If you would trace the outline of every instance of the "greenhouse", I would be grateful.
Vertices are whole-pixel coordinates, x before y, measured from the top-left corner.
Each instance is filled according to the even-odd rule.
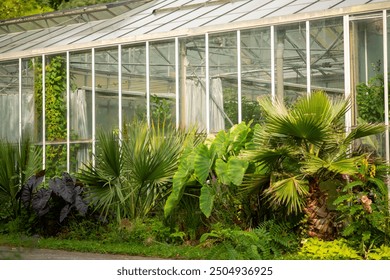
[[[260,114],[257,99],[264,94],[291,104],[299,96],[321,89],[335,98],[352,97],[352,107],[345,120],[347,130],[360,121],[388,123],[388,72],[390,48],[388,44],[390,1],[382,0],[137,0],[131,0],[1,21],[0,27],[0,138],[15,142],[27,136],[31,137],[34,143],[43,147],[43,167],[47,166],[50,147],[60,147],[66,158],[63,168],[68,171],[74,171],[91,158],[95,150],[96,136],[99,130],[116,130],[121,138],[123,124],[139,118],[146,120],[149,124],[161,119],[171,122],[177,127],[189,127],[195,125],[201,130],[212,134],[241,122],[258,121]],[[389,132],[377,137],[376,142],[382,156],[389,160]]]

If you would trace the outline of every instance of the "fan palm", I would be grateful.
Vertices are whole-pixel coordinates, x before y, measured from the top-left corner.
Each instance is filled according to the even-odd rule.
[[[20,201],[18,198],[18,194],[22,186],[28,178],[40,169],[41,159],[39,151],[31,147],[30,139],[26,138],[22,141],[20,146],[17,145],[8,141],[0,141],[0,202],[2,206],[7,206],[2,209],[8,212],[7,215],[13,218],[16,218],[20,211]]]
[[[356,167],[363,155],[356,155],[352,153],[351,146],[356,139],[384,132],[385,126],[380,124],[366,124],[358,125],[346,133],[343,119],[350,106],[350,99],[333,101],[323,92],[315,92],[310,95],[299,99],[292,108],[287,108],[278,100],[274,102],[266,98],[259,100],[260,105],[265,115],[264,125],[258,126],[254,133],[254,146],[244,154],[247,158],[257,163],[262,174],[269,179],[262,193],[274,207],[286,207],[288,213],[306,213],[308,218],[309,235],[325,239],[332,238],[334,231],[332,215],[327,208],[326,200],[327,194],[321,190],[320,183],[344,175],[351,175],[357,172]]]
[[[102,132],[98,137],[99,151],[95,156],[95,166],[88,165],[78,174],[78,178],[87,185],[90,201],[103,216],[112,215],[116,217],[119,223],[122,218],[132,219],[143,218],[155,208],[168,194],[173,176],[176,170],[179,157],[184,147],[198,141],[195,132],[186,132],[164,125],[148,127],[147,123],[136,121],[127,128],[121,141],[112,133]]]

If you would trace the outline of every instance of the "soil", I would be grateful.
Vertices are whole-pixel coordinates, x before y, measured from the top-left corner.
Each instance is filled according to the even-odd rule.
[[[60,250],[44,249],[15,247],[5,246],[0,246],[0,260],[158,260],[159,258],[148,257],[138,256],[122,255],[110,254],[88,253]]]

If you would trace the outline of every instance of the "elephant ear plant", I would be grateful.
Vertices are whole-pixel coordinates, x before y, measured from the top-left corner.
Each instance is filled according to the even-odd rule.
[[[48,187],[40,187],[43,181],[45,171],[41,171],[35,175],[31,176],[23,186],[20,191],[19,195],[24,206],[31,214],[31,210],[37,215],[39,219],[45,226],[45,230],[51,232],[58,224],[62,224],[66,218],[68,218],[73,210],[83,216],[87,213],[88,205],[83,198],[83,186],[73,178],[66,172],[63,173],[61,178],[56,177],[49,180]],[[52,225],[54,228],[46,228]]]
[[[243,123],[233,126],[228,132],[220,131],[210,143],[205,142],[190,150],[185,151],[181,157],[178,169],[173,178],[173,184],[172,191],[166,202],[164,210],[166,217],[170,216],[184,196],[188,196],[199,195],[199,207],[202,213],[208,218],[214,213],[214,218],[216,218],[218,210],[226,213],[227,208],[231,208],[239,207],[239,203],[235,201],[237,187],[241,185],[245,173],[248,167],[248,162],[239,158],[238,156],[240,152],[247,144],[252,135],[252,131],[249,125]],[[232,214],[238,211],[231,211]]]

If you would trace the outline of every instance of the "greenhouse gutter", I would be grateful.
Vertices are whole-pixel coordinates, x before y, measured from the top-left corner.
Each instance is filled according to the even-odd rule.
[[[11,60],[22,58],[33,57],[45,54],[48,55],[62,53],[69,51],[77,51],[95,48],[109,47],[121,44],[134,44],[149,41],[154,41],[170,39],[177,37],[189,37],[203,35],[207,33],[225,32],[235,30],[240,30],[259,27],[265,27],[275,25],[279,25],[310,20],[315,20],[341,16],[346,15],[351,15],[365,13],[373,13],[385,10],[390,9],[390,1],[388,2],[374,3],[349,7],[339,8],[321,11],[306,13],[302,13],[286,16],[273,17],[247,21],[225,24],[220,24],[216,25],[171,31],[149,34],[137,35],[121,38],[105,40],[95,41],[87,43],[48,47],[48,48],[33,49],[28,51],[10,52],[0,54],[0,61]]]

